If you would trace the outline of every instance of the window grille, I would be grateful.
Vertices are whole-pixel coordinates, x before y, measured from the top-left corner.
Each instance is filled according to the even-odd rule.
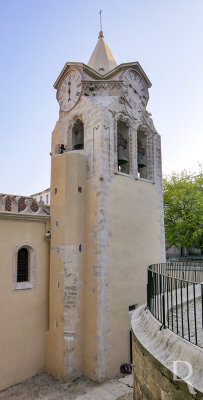
[[[22,248],[18,251],[17,264],[17,282],[25,282],[29,280],[28,275],[28,251],[26,248]]]

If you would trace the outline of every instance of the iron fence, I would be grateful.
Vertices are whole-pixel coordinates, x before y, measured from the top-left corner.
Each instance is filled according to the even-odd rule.
[[[148,267],[147,306],[155,318],[162,324],[161,328],[168,328],[178,335],[198,346],[203,347],[203,263],[195,262],[166,262],[168,263],[154,264]]]

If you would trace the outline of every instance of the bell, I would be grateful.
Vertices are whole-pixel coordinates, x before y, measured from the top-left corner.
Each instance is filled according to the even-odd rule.
[[[75,135],[76,141],[76,142],[74,146],[75,151],[76,150],[83,149],[84,147],[84,139],[83,130],[80,130],[77,135],[76,137]]]
[[[146,167],[146,156],[142,154],[139,152],[138,153],[138,168],[141,168]]]
[[[120,165],[128,163],[128,160],[125,155],[125,148],[121,146],[118,146],[118,163],[119,167]]]

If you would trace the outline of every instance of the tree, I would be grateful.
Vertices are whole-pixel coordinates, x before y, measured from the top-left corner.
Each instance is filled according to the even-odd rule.
[[[203,247],[203,172],[201,164],[199,174],[192,174],[185,170],[179,174],[175,173],[163,179],[164,196],[164,207],[165,227],[166,243],[167,247],[175,246],[178,247]]]

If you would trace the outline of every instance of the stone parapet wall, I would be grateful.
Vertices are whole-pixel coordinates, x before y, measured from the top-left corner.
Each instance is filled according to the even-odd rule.
[[[0,194],[0,213],[8,213],[19,214],[24,215],[22,214],[41,215],[46,216],[50,214],[50,207],[48,206],[41,200],[38,202],[34,199],[31,197],[20,196],[4,194]]]
[[[134,400],[176,400],[203,399],[203,381],[202,377],[203,361],[203,350],[182,339],[167,329],[160,330],[160,323],[154,319],[148,310],[145,310],[145,306],[141,306],[133,315],[132,321],[133,335],[132,334],[133,360]],[[179,368],[176,370],[179,377],[176,381],[173,372],[173,361],[178,361]],[[190,366],[192,373],[188,380],[191,384],[191,387],[183,380],[189,373],[188,365]]]

